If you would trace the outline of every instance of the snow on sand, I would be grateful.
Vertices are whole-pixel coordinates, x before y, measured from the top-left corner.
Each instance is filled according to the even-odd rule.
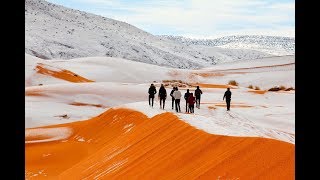
[[[194,179],[198,178],[209,179],[213,177],[227,179],[243,179],[263,177],[267,179],[294,179],[294,149],[295,143],[294,104],[295,96],[294,91],[269,92],[264,89],[257,91],[246,88],[243,84],[247,82],[257,85],[264,79],[262,88],[271,87],[280,82],[286,82],[294,87],[294,65],[281,67],[281,63],[292,63],[292,60],[283,60],[274,67],[266,60],[261,60],[260,68],[247,62],[237,69],[231,65],[220,69],[221,76],[204,76],[200,73],[211,73],[218,70],[205,69],[197,70],[182,70],[130,62],[126,60],[107,58],[85,58],[68,61],[60,60],[44,61],[28,56],[28,70],[26,76],[26,178],[42,178],[67,179],[71,177],[77,179],[88,178],[92,179],[99,178],[106,179],[132,177],[147,179],[160,176],[166,179]],[[203,91],[200,110],[196,108],[194,114],[185,114],[185,100],[181,100],[181,114],[171,109],[171,97],[167,97],[165,110],[160,110],[157,95],[153,107],[148,106],[148,89],[151,83],[155,84],[158,91],[161,80],[181,80],[194,85],[188,89],[193,93],[197,84]],[[232,78],[240,82],[239,86],[231,86],[232,96],[231,111],[226,111],[225,103],[222,99],[227,83]],[[33,68],[40,64],[54,73],[41,73]],[[87,82],[70,80],[73,74],[92,81]],[[284,72],[288,72],[286,76],[277,76]],[[187,88],[180,88],[183,95]],[[167,93],[171,92],[171,87],[167,87]]]
[[[41,86],[26,86],[26,128],[65,123],[88,119],[102,113],[111,107],[125,107],[137,110],[144,113],[150,117],[167,111],[175,113],[171,108],[171,100],[169,96],[166,102],[166,111],[160,110],[157,98],[155,98],[155,105],[153,109],[148,106],[148,98],[147,89],[154,80],[158,90],[160,80],[167,79],[180,79],[184,77],[187,82],[189,73],[217,70],[247,68],[246,71],[252,71],[248,75],[234,74],[225,74],[221,77],[204,77],[198,76],[191,78],[195,84],[199,84],[203,91],[201,109],[195,109],[195,114],[177,114],[182,120],[198,128],[210,133],[234,136],[252,136],[272,138],[288,142],[294,143],[294,92],[267,92],[263,94],[252,93],[240,83],[239,87],[231,89],[233,94],[231,111],[227,112],[222,98],[225,88],[213,88],[223,86],[232,78],[240,82],[249,81],[253,84],[259,84],[267,73],[271,76],[264,82],[265,87],[277,85],[279,80],[294,85],[294,65],[288,69],[288,76],[272,77],[272,74],[283,73],[283,69],[270,69],[269,66],[294,63],[293,57],[288,56],[260,60],[259,66],[264,66],[264,74],[253,70],[259,65],[254,61],[246,61],[242,63],[230,63],[200,70],[184,70],[160,67],[121,59],[109,58],[84,58],[69,60],[59,60],[45,61],[48,65],[76,73],[95,82],[83,83],[74,83],[66,81],[60,82],[46,81],[45,76],[42,80],[47,83]],[[26,55],[26,59],[28,66],[27,74],[31,80],[37,79],[30,69],[38,63],[43,63],[43,60]],[[185,110],[185,101],[181,99],[181,110]],[[181,88],[183,95],[187,88]],[[257,81],[251,81],[253,76]],[[172,88],[167,88],[169,94]],[[49,79],[53,76],[45,75]],[[189,88],[193,92],[195,88]],[[210,83],[205,85],[200,83]]]

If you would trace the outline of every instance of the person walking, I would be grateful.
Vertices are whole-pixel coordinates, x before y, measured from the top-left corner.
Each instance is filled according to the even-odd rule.
[[[157,93],[156,88],[153,83],[152,85],[151,83],[151,86],[150,86],[148,91],[149,95],[149,106],[153,107],[154,101],[154,95]],[[151,99],[151,103],[150,101]]]
[[[186,113],[189,113],[188,100],[188,98],[190,94],[189,89],[186,90],[188,91],[184,94],[184,98],[186,102]]]
[[[181,95],[182,97],[180,90],[179,92],[178,87],[175,88],[177,89],[173,92],[173,96],[175,100],[176,110],[176,112],[181,112],[180,105],[180,101]]]
[[[227,109],[228,112],[230,110],[231,96],[232,94],[229,87],[228,89],[227,87],[227,91],[224,93],[223,100],[226,99]]]
[[[193,93],[190,93],[190,94],[187,101],[188,101],[188,102],[190,113],[194,113],[194,109],[195,97],[194,98]]]
[[[173,96],[173,94],[176,89],[176,87],[173,87],[172,92],[171,90],[170,95],[172,98],[172,109],[174,109],[174,106],[175,100]]]
[[[196,105],[197,108],[200,109],[200,101],[202,92],[199,88],[199,87],[198,85],[195,91]]]
[[[165,101],[167,97],[167,93],[165,88],[163,84],[161,84],[161,87],[160,87],[158,96],[160,100],[160,110],[161,108],[164,109],[165,103]]]

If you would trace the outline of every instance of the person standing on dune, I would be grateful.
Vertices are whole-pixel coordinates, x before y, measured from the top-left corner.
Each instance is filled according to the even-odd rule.
[[[198,85],[195,91],[196,102],[196,106],[199,110],[200,108],[200,101],[202,92],[199,88],[199,87]]]
[[[157,93],[156,88],[153,83],[152,85],[151,83],[151,87],[150,85],[148,92],[149,94],[149,106],[153,107],[154,101],[154,95]],[[152,103],[150,101],[151,99]]]
[[[188,100],[188,98],[190,94],[189,89],[186,90],[188,91],[184,94],[184,98],[186,102],[186,113],[189,113]]]
[[[193,93],[190,93],[190,94],[187,100],[188,102],[190,113],[194,113],[194,109],[195,97],[194,98]]]
[[[175,100],[173,96],[173,94],[176,89],[176,87],[173,87],[172,92],[171,90],[170,95],[172,98],[172,109],[174,109],[174,106]]]
[[[167,97],[167,93],[165,88],[163,84],[161,84],[161,87],[160,87],[158,96],[160,100],[160,110],[161,108],[164,109],[165,103],[165,101]]]
[[[173,94],[174,100],[175,98],[176,112],[181,112],[180,105],[180,99],[182,95],[180,91],[179,92],[178,87],[176,87],[176,89]]]
[[[226,99],[227,109],[228,112],[230,110],[231,96],[232,94],[229,87],[228,89],[227,87],[227,91],[224,93],[223,100]]]

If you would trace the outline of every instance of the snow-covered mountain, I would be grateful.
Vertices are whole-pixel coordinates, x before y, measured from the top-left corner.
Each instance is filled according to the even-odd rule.
[[[275,55],[294,55],[295,51],[295,39],[290,37],[271,36],[253,35],[228,36],[215,39],[194,39],[188,38],[181,36],[163,35],[158,37],[166,38],[186,45],[199,45],[213,47],[218,47],[236,49],[248,49],[255,50]]]
[[[252,50],[238,50],[215,47],[206,50],[207,47],[202,48],[190,46],[150,34],[129,24],[100,16],[80,11],[67,8],[47,2],[43,0],[25,0],[25,52],[32,55],[45,59],[69,59],[83,57],[104,56],[122,58],[135,61],[163,66],[179,68],[198,68],[207,67],[222,62],[226,62],[245,59],[254,59],[271,56],[270,54]]]

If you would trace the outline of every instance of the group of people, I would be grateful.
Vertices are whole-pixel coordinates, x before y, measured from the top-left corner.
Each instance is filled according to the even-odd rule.
[[[199,110],[200,108],[200,104],[201,96],[203,92],[200,89],[198,85],[193,95],[189,90],[188,88],[187,91],[184,95],[184,98],[186,102],[186,113],[194,113],[194,103]],[[175,105],[175,108],[176,112],[181,112],[180,104],[180,100],[182,96],[181,92],[179,91],[178,87],[173,87],[172,92],[171,90],[170,95],[172,98],[172,108],[173,110]],[[160,109],[164,109],[165,105],[165,101],[167,97],[167,92],[163,84],[162,83],[159,89],[158,97],[160,101]],[[153,107],[155,94],[157,93],[156,87],[152,83],[148,90],[149,96],[149,104],[152,108]],[[227,88],[227,91],[224,93],[223,100],[226,99],[227,109],[228,112],[230,110],[231,94],[230,88]]]
[[[184,98],[186,102],[186,113],[194,113],[194,103],[199,110],[200,108],[200,101],[202,93],[198,85],[197,87],[194,94],[189,91],[189,89],[186,90],[188,91],[184,94]],[[172,110],[175,107],[176,112],[181,112],[180,103],[181,98],[182,96],[181,91],[179,91],[178,87],[173,87],[172,92],[171,90],[170,95],[172,98]],[[167,97],[167,92],[163,84],[162,83],[159,89],[158,97],[160,101],[160,109],[164,109],[165,105],[165,101]],[[149,105],[153,107],[155,94],[157,93],[156,87],[152,83],[148,91],[149,95]]]

